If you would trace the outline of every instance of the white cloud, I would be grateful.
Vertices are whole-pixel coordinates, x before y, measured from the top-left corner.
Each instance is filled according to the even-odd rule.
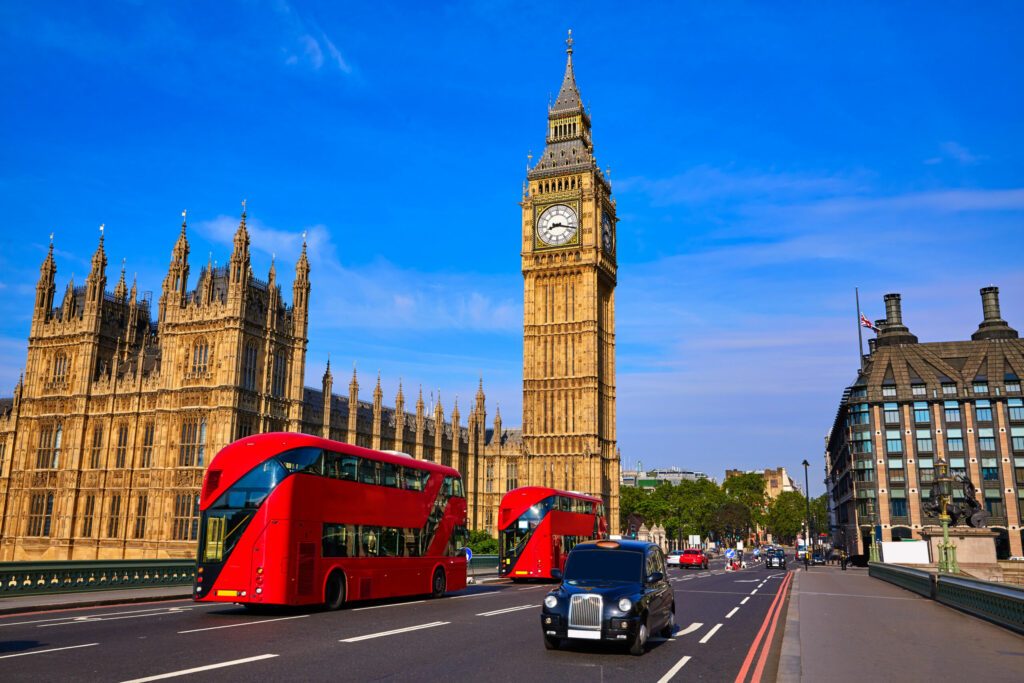
[[[317,40],[308,34],[305,34],[299,37],[299,42],[303,47],[305,56],[314,69],[319,69],[322,67],[324,60],[322,51]]]

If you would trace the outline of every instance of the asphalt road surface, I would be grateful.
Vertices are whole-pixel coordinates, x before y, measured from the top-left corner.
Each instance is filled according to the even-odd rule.
[[[237,606],[176,601],[14,615],[0,618],[0,669],[4,681],[43,680],[82,681],[148,681],[187,677],[189,681],[262,680],[518,680],[594,681],[612,677],[634,681],[702,680],[724,681],[773,680],[784,619],[784,599],[775,599],[787,582],[787,572],[756,567],[725,573],[722,561],[714,561],[709,571],[669,570],[676,596],[678,632],[669,640],[653,638],[643,657],[630,656],[623,646],[586,643],[545,651],[539,619],[541,601],[551,585],[498,583],[475,586],[438,600],[420,598],[352,604],[337,612],[284,610],[252,615]]]

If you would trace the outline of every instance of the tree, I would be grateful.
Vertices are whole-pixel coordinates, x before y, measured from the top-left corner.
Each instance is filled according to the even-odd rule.
[[[812,498],[810,502],[812,527],[817,535],[824,534],[828,535],[830,530],[830,521],[828,513],[828,507],[827,494],[823,494],[816,498]]]
[[[774,500],[768,509],[766,517],[766,526],[778,542],[791,542],[802,529],[806,515],[806,503],[803,494],[797,491],[786,491],[781,493]]]
[[[765,515],[767,500],[764,477],[761,473],[751,472],[727,478],[723,484],[723,489],[729,498],[743,505],[748,511],[753,524],[761,524]]]
[[[498,541],[485,530],[472,530],[469,532],[468,545],[475,554],[498,554]]]

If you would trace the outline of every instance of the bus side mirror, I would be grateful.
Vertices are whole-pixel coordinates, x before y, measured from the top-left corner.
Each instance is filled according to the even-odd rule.
[[[562,571],[558,569],[552,569],[551,572],[551,576],[555,579],[560,581],[563,577]]]

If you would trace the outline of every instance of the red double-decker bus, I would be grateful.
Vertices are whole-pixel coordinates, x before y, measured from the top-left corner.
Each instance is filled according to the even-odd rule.
[[[507,492],[501,501],[499,515],[499,573],[512,579],[551,578],[551,569],[563,570],[566,555],[580,541],[607,538],[607,524],[603,502],[600,498],[576,492],[564,491],[543,487],[523,487]]]
[[[208,467],[200,498],[201,522],[194,600],[262,605],[324,605],[337,610],[344,602],[429,593],[436,597],[466,587],[466,502],[458,470],[398,453],[381,452],[298,433],[272,433],[243,438],[220,451]]]

